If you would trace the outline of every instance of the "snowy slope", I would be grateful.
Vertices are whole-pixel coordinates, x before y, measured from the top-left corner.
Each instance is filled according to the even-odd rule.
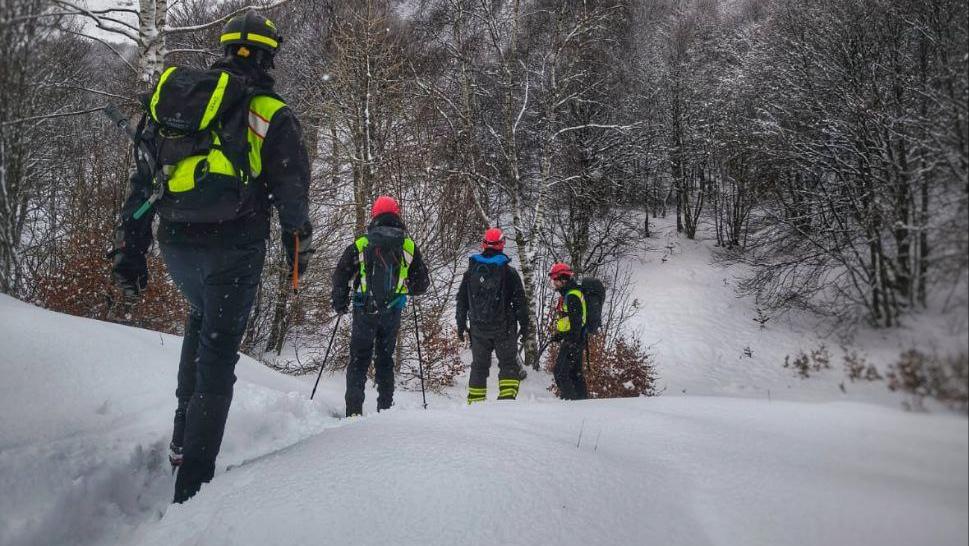
[[[327,377],[315,404],[305,399],[310,383],[271,372],[244,358],[216,479],[186,506],[169,506],[172,481],[162,457],[171,419],[178,339],[151,332],[55,314],[0,296],[0,504],[0,544],[422,544],[520,544],[821,545],[966,544],[969,441],[964,417],[911,414],[896,409],[855,403],[810,403],[686,396],[564,403],[543,396],[547,377],[530,378],[526,400],[508,404],[489,403],[469,408],[460,403],[460,387],[446,397],[431,397],[431,410],[422,411],[416,393],[402,393],[394,411],[345,421],[330,417],[341,410],[341,377]]]
[[[770,318],[763,329],[754,319],[758,317],[756,300],[751,296],[740,297],[735,293],[739,279],[748,273],[742,265],[724,266],[716,263],[711,240],[692,241],[675,233],[675,216],[651,219],[653,234],[640,256],[626,261],[636,287],[633,295],[642,303],[634,325],[654,354],[665,395],[710,395],[768,398],[803,401],[863,401],[899,407],[903,396],[888,391],[883,382],[869,384],[848,382],[843,371],[841,332],[815,317],[795,312]],[[966,352],[969,348],[969,315],[964,307],[945,316],[923,315],[912,318],[906,326],[887,330],[862,329],[848,346],[884,371],[903,351],[916,347],[928,353]],[[815,349],[822,344],[826,346],[832,357],[832,367],[807,380],[798,379],[792,370],[782,368],[786,356]],[[838,387],[845,382],[845,393]]]
[[[0,498],[0,544],[130,543],[124,538],[131,529],[158,515],[170,501],[173,484],[165,455],[171,427],[180,339],[154,332],[51,313],[0,295]],[[332,425],[337,407],[324,399],[309,404],[302,382],[274,373],[249,358],[242,358],[236,372],[239,377],[221,463],[230,464],[273,451]]]

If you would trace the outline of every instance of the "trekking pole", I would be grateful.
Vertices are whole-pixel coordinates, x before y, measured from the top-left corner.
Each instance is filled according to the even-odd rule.
[[[421,349],[420,343],[418,315],[417,305],[415,301],[413,314],[415,327],[415,336],[416,340],[419,364],[419,372],[422,396],[423,404],[423,408],[427,410],[427,405],[424,380]]]
[[[313,400],[324,368],[327,362],[334,340],[335,336],[340,324],[343,314],[338,314],[337,321],[332,333],[323,362],[321,365],[320,370],[312,391],[310,399]]]
[[[299,295],[299,234],[294,232],[294,253],[293,260],[292,283],[292,288],[295,295]]]

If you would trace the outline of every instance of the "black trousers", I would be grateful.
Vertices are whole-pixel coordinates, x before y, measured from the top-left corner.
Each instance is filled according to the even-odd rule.
[[[362,414],[365,397],[365,388],[368,370],[372,361],[375,367],[375,376],[378,392],[377,411],[390,408],[392,404],[395,384],[393,355],[396,347],[397,336],[401,321],[402,309],[395,309],[372,313],[367,313],[357,306],[354,310],[350,346],[350,356],[348,365],[345,400],[347,416]]]
[[[161,249],[171,277],[190,305],[180,359],[176,395],[178,401],[172,442],[183,447],[183,460],[176,483],[175,502],[182,502],[195,494],[203,483],[212,479],[236,380],[234,369],[239,358],[238,351],[258,288],[265,257],[265,243],[261,241],[237,248],[217,248],[162,244]]]
[[[517,395],[520,374],[517,358],[517,338],[515,332],[483,332],[472,328],[471,336],[472,361],[469,382],[469,389],[482,389],[486,388],[492,361],[492,352],[496,355],[498,361],[500,394],[505,393],[504,399],[514,399]]]
[[[554,378],[559,392],[560,398],[568,400],[582,400],[588,398],[588,390],[583,371],[583,364],[582,360],[585,343],[583,338],[583,342],[577,343],[565,341],[561,344],[554,369]]]

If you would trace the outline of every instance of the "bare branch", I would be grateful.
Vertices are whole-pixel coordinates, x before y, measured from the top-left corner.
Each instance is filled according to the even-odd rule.
[[[98,112],[104,110],[104,106],[85,110],[59,113],[47,114],[17,119],[6,121],[1,124],[4,126],[10,126],[33,121],[44,120],[55,118],[82,115]]]
[[[293,0],[279,0],[274,3],[267,5],[252,4],[234,11],[218,19],[199,25],[180,27],[170,27],[165,30],[166,33],[171,34],[193,32],[209,29],[223,24],[233,17],[251,10],[269,11],[275,9],[291,2]]]

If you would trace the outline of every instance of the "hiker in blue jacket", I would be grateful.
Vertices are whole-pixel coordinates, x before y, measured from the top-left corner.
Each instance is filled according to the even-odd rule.
[[[516,269],[509,265],[510,260],[504,252],[505,236],[499,228],[491,228],[486,232],[482,245],[483,251],[470,257],[468,269],[465,273],[457,295],[456,318],[459,338],[464,341],[466,332],[470,334],[473,357],[468,392],[468,404],[483,401],[487,398],[487,379],[490,371],[492,351],[497,355],[499,369],[499,400],[513,400],[517,397],[520,381],[520,371],[517,359],[517,341],[525,339],[529,331],[529,317],[522,280]]]

